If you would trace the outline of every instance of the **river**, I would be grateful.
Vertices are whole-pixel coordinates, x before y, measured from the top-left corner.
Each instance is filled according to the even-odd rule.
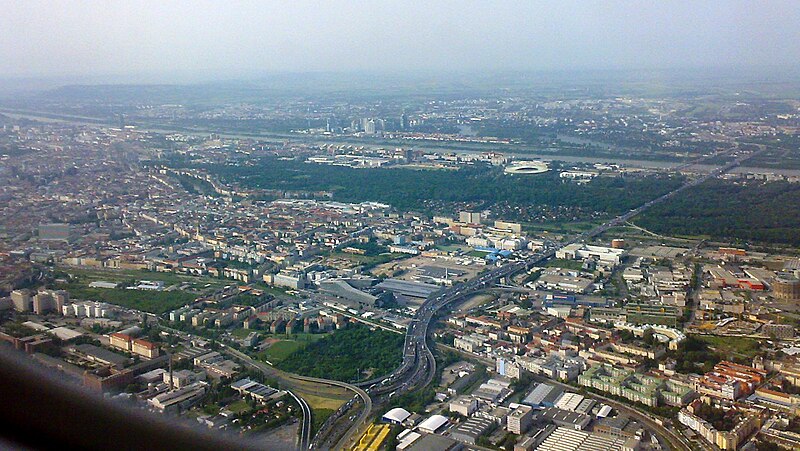
[[[502,148],[498,148],[491,151],[508,155],[520,160],[562,161],[573,163],[595,163],[616,164],[634,168],[669,170],[686,162],[679,161],[641,160],[603,156],[587,156],[565,155],[543,152],[539,154],[535,151],[517,152]],[[309,144],[324,145],[332,144],[330,140],[319,140],[309,136],[265,133],[261,134],[229,133],[217,133],[220,137],[236,139],[278,139],[282,141],[289,139],[295,139]],[[18,112],[4,109],[0,109],[2,113],[15,118],[24,118],[38,120],[45,122],[62,122],[83,125],[102,126],[104,125],[81,118],[54,118],[32,112]],[[461,149],[444,149],[409,140],[408,146],[427,153],[446,153],[481,154],[490,151],[490,149],[470,149],[468,145]],[[800,170],[743,166],[735,168],[728,172],[741,174],[745,173],[765,175],[772,174],[787,176],[800,176]],[[580,144],[588,144],[608,149],[612,149],[610,145],[596,141],[564,135],[557,135],[562,141]],[[188,131],[144,126],[139,129],[156,133],[175,133],[198,134],[212,133],[208,130],[196,130]],[[337,141],[337,143],[354,145],[372,149],[387,148],[388,144],[366,144],[362,142],[349,142],[345,140]],[[696,171],[709,172],[719,166],[704,164],[697,164],[689,168]],[[502,144],[497,147],[507,147]]]

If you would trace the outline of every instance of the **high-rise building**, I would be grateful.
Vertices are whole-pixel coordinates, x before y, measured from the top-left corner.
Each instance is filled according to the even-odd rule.
[[[371,119],[368,119],[364,121],[364,132],[367,134],[375,134],[376,132],[376,125],[375,121]]]
[[[520,405],[507,416],[507,428],[509,432],[519,435],[521,435],[525,433],[531,425],[533,415],[531,406]]]
[[[24,289],[22,290],[16,290],[12,291],[11,296],[12,301],[14,305],[14,309],[19,312],[28,312],[32,311],[33,307],[32,302],[33,298],[29,290]]]
[[[408,116],[404,112],[401,116],[400,124],[400,128],[403,130],[408,130],[409,128],[409,123]]]
[[[53,296],[48,292],[40,292],[33,296],[32,305],[33,312],[38,315],[41,315],[54,310],[55,302]]]
[[[64,306],[69,302],[69,293],[64,290],[58,290],[52,294],[54,301],[54,308],[58,313],[62,312]]]
[[[470,224],[481,224],[481,213],[477,212],[461,211],[459,214],[459,221],[463,223]]]

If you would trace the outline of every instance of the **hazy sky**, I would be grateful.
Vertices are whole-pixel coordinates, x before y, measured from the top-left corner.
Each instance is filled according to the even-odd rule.
[[[194,76],[217,78],[244,77],[282,71],[359,71],[440,70],[569,69],[665,68],[773,65],[797,68],[800,57],[800,1],[661,1],[657,2],[583,1],[380,1],[206,1],[119,1],[5,0],[0,5],[0,76],[66,76],[149,74],[172,78]]]

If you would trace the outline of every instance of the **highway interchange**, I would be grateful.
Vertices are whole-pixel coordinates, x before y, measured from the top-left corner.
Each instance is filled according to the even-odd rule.
[[[366,392],[375,402],[378,407],[391,396],[424,387],[431,382],[436,372],[436,363],[427,339],[430,325],[437,312],[446,306],[467,296],[496,283],[502,279],[545,262],[554,256],[557,249],[572,243],[581,242],[599,235],[611,228],[623,224],[653,206],[663,202],[686,190],[727,172],[749,159],[765,151],[767,147],[761,147],[758,151],[748,152],[709,173],[688,182],[672,191],[652,200],[566,242],[547,242],[542,250],[521,261],[512,261],[482,274],[466,282],[460,283],[435,293],[423,303],[414,316],[406,334],[402,364],[393,372],[385,376],[357,384],[361,387],[368,387]],[[649,418],[642,418],[646,423],[666,438],[676,448],[686,448],[686,443],[675,434]],[[739,148],[735,146],[724,153],[716,153],[715,157],[732,153]],[[360,428],[362,424],[352,424],[351,431]],[[637,412],[629,407],[629,411]]]
[[[431,383],[436,373],[436,362],[428,341],[428,332],[435,315],[445,307],[470,295],[495,285],[498,281],[546,262],[555,255],[556,250],[566,245],[587,240],[599,235],[611,228],[623,224],[653,206],[669,199],[681,192],[722,174],[739,165],[746,160],[766,150],[764,146],[760,150],[744,154],[725,165],[687,183],[672,191],[652,200],[566,242],[547,242],[541,250],[523,260],[512,260],[503,265],[482,273],[470,280],[433,293],[417,310],[406,332],[402,363],[395,371],[382,377],[354,384],[331,380],[293,375],[281,374],[280,378],[291,383],[290,379],[345,388],[353,392],[354,396],[329,417],[312,437],[312,412],[306,401],[294,391],[288,391],[301,408],[303,416],[298,439],[298,449],[340,449],[351,443],[356,433],[360,431],[372,416],[374,410],[384,405],[393,396],[423,388]],[[688,449],[688,445],[683,437],[657,423],[634,409],[609,400],[616,407],[635,417],[649,426],[676,449]],[[225,351],[239,360],[271,377],[275,377],[279,371],[269,365],[254,360],[244,353],[225,345]],[[723,154],[736,151],[736,146]]]

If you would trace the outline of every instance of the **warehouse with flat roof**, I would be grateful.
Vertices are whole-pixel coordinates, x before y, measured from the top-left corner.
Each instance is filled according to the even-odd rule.
[[[426,298],[436,291],[440,289],[440,287],[436,285],[410,281],[406,281],[398,279],[387,279],[376,285],[376,287],[397,294],[410,297],[422,298]]]
[[[450,436],[454,439],[461,442],[469,444],[476,444],[477,438],[483,435],[496,424],[492,419],[477,417],[472,417],[450,430]]]
[[[444,427],[448,423],[448,419],[442,415],[434,414],[418,425],[418,429],[423,432],[426,432],[432,434]]]
[[[563,390],[553,385],[543,383],[539,383],[523,400],[522,403],[530,406],[536,408],[550,407],[554,406],[563,393]]]

